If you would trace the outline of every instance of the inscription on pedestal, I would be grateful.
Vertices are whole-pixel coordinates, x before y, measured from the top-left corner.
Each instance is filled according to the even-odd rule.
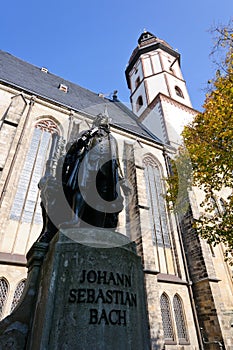
[[[81,277],[78,283],[79,288],[74,288],[70,289],[69,294],[68,302],[80,304],[83,303],[90,304],[89,313],[89,324],[99,324],[125,326],[127,325],[127,319],[126,314],[127,310],[122,307],[124,306],[133,307],[137,307],[137,297],[136,293],[132,293],[130,290],[132,286],[132,277],[126,274],[109,272],[109,271],[82,270]],[[104,307],[105,303],[113,308],[107,310],[104,308],[100,309],[99,306],[100,302]],[[93,288],[81,288],[79,287],[86,283],[91,284]],[[101,288],[101,285],[105,286],[109,286],[109,289],[105,289]]]

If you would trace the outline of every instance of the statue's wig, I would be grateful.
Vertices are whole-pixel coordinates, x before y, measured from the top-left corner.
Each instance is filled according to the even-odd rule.
[[[93,127],[105,126],[109,127],[109,117],[106,115],[101,113],[97,115],[93,122]]]

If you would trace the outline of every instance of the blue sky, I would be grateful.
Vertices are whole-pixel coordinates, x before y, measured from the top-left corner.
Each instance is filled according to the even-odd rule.
[[[212,37],[209,31],[211,27],[228,23],[233,13],[233,0],[197,0],[193,1],[181,0],[177,1],[171,0],[124,1],[88,0],[84,1],[76,0],[46,0],[22,1],[14,0],[2,2],[1,7],[0,34],[0,48],[20,58],[37,66],[46,66],[50,72],[74,82],[95,92],[110,95],[114,90],[118,90],[118,96],[121,101],[127,103],[130,95],[126,83],[124,73],[127,63],[132,51],[137,46],[137,40],[144,28],[166,41],[181,54],[181,64],[183,72],[194,108],[200,110],[204,100],[208,79],[212,78],[216,69],[209,56],[213,43]]]

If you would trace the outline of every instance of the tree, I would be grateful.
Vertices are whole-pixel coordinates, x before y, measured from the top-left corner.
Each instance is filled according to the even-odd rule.
[[[193,184],[203,189],[205,195],[205,199],[202,204],[205,208],[205,213],[195,223],[198,232],[210,243],[215,244],[223,242],[227,245],[229,249],[233,249],[233,196],[232,192],[233,184],[233,28],[232,20],[228,26],[216,28],[214,32],[216,35],[216,43],[212,54],[216,55],[216,52],[224,52],[224,60],[218,61],[218,67],[215,78],[209,82],[211,85],[210,91],[206,94],[205,104],[203,105],[204,111],[196,116],[191,124],[186,126],[182,134],[184,141],[185,149],[180,150],[174,162],[180,166],[184,159],[186,163],[190,159],[192,167]],[[168,198],[174,201],[174,197],[179,193],[179,167],[174,172],[174,173],[168,181],[170,188]],[[217,195],[223,188],[228,189],[228,195],[222,203],[222,209],[220,210],[215,200]],[[186,181],[186,189],[190,186],[190,181]],[[183,165],[183,169],[188,167]],[[182,199],[178,199],[179,204]]]

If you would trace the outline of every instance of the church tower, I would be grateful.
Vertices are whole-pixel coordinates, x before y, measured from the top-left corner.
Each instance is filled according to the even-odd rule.
[[[161,139],[164,143],[177,149],[182,143],[181,134],[185,125],[192,121],[198,111],[193,109],[180,65],[180,54],[167,43],[149,32],[144,31],[138,39],[138,44],[131,56],[125,72],[128,85],[131,92],[130,97],[133,111],[140,122],[146,126],[152,133]],[[225,248],[223,244],[212,247],[197,234],[193,226],[194,218],[198,218],[203,212],[200,204],[203,200],[202,191],[194,187],[187,198],[187,212],[177,214],[177,222],[180,234],[180,243],[185,254],[185,265],[187,269],[192,299],[194,303],[193,313],[198,323],[197,332],[200,342],[199,349],[232,349],[233,306],[232,299],[233,284],[231,267],[224,262],[224,252]],[[216,197],[216,207],[220,206],[221,199]],[[168,344],[167,339],[164,344]]]
[[[125,72],[128,86],[131,92],[130,98],[133,112],[137,115],[139,120],[164,142],[177,147],[181,142],[179,136],[185,124],[189,122],[197,112],[192,107],[185,81],[183,77],[180,65],[180,54],[167,43],[145,30],[138,39],[138,45],[133,52],[131,56]]]

